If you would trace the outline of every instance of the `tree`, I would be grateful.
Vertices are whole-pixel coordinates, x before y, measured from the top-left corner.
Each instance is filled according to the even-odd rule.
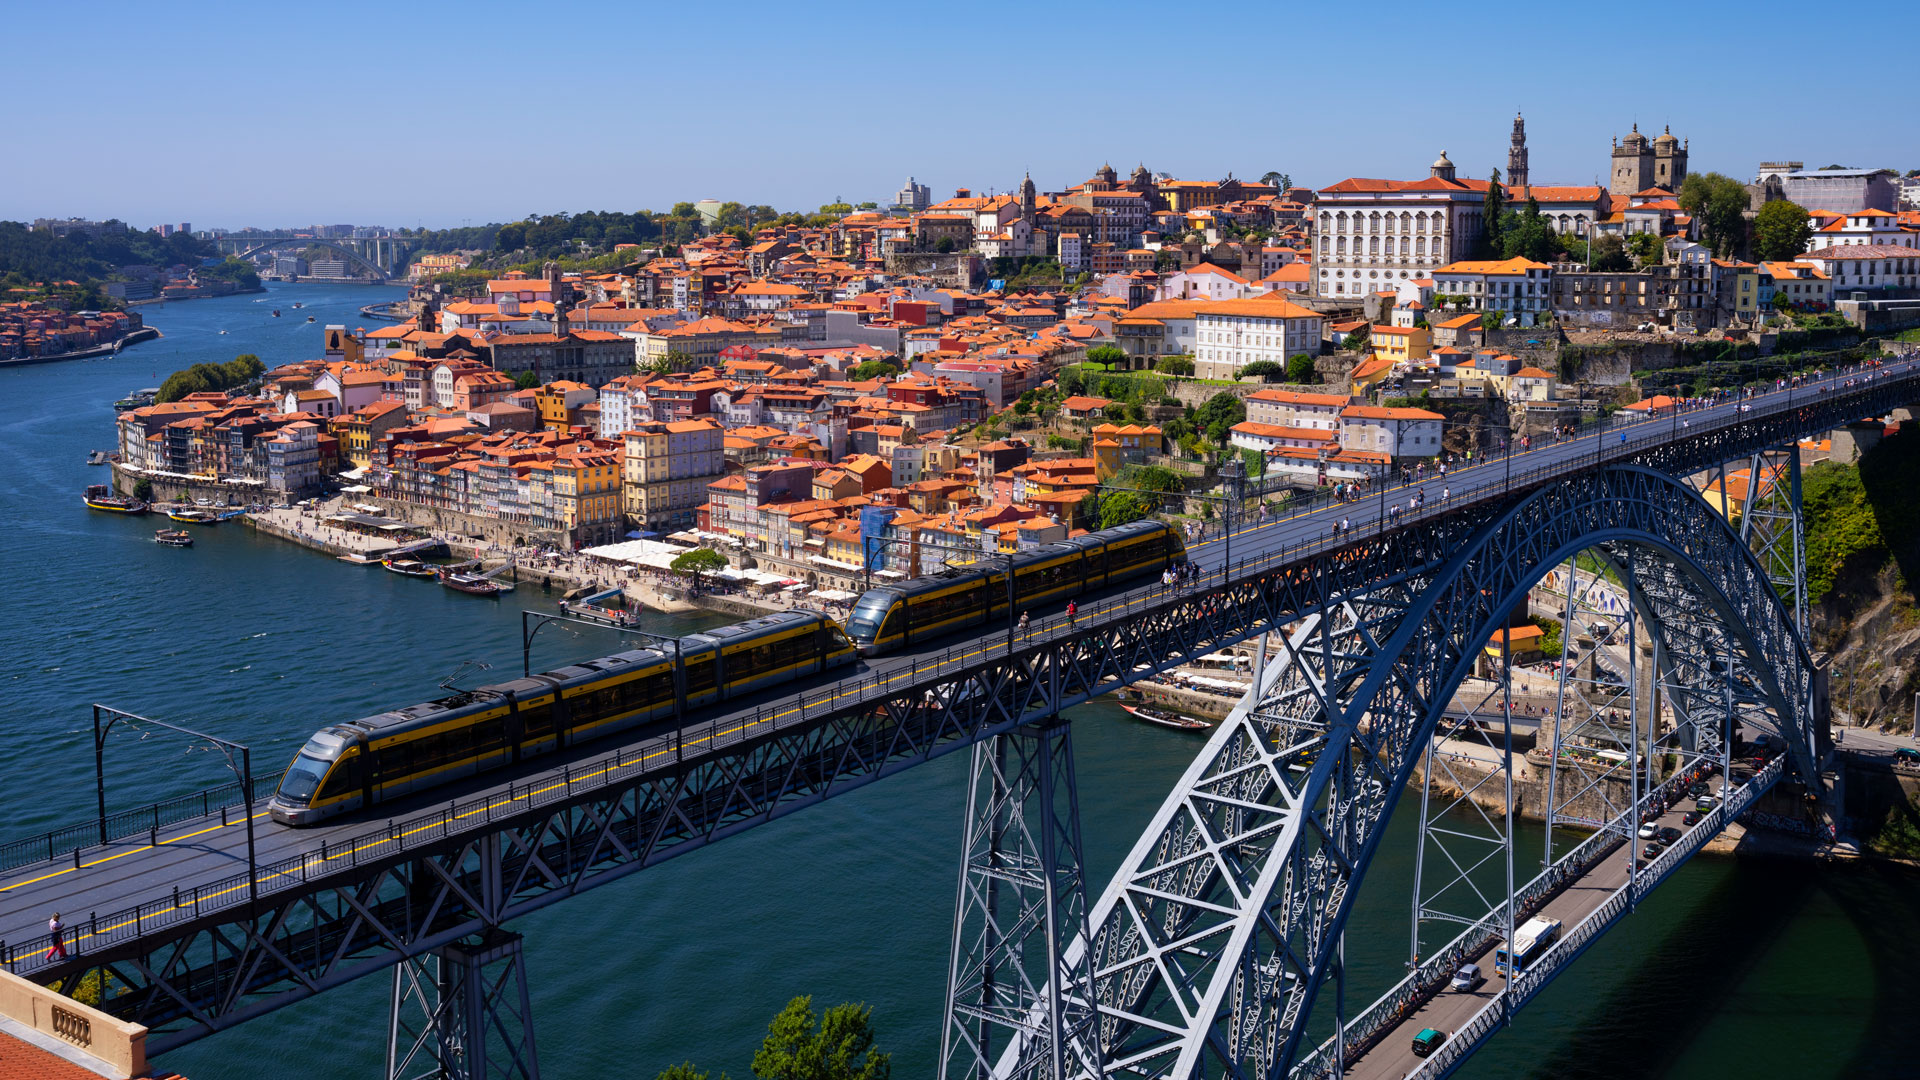
[[[1286,368],[1279,363],[1268,360],[1259,360],[1242,366],[1237,373],[1242,378],[1259,378],[1266,381],[1271,381],[1273,377],[1281,376],[1286,373]]]
[[[1490,310],[1483,313],[1481,323],[1483,329],[1498,329],[1504,324],[1505,312],[1497,310]]]
[[[794,998],[770,1023],[767,1036],[751,1061],[752,1073],[763,1080],[889,1080],[891,1055],[875,1051],[870,1007],[846,1003],[830,1008],[816,1021],[809,995]]]
[[[1161,358],[1155,362],[1154,370],[1164,374],[1179,376],[1189,376],[1193,375],[1195,368],[1191,358],[1184,355],[1174,355]]]
[[[702,575],[724,568],[727,564],[727,559],[719,553],[707,548],[695,548],[677,555],[671,562],[669,567],[673,572],[692,577],[695,589],[700,586]]]
[[[1259,450],[1251,449],[1243,449],[1242,458],[1248,478],[1258,478],[1264,475],[1265,461],[1265,454]]]
[[[1504,189],[1500,181],[1499,171],[1495,169],[1492,173],[1483,205],[1485,227],[1481,245],[1484,254],[1496,257],[1503,249],[1503,239],[1501,233],[1504,209]]]
[[[1356,352],[1365,351],[1368,347],[1370,339],[1367,327],[1363,326],[1347,335],[1342,344],[1343,350]]]
[[[1289,357],[1286,363],[1286,381],[1295,384],[1309,384],[1315,381],[1315,360],[1310,354],[1299,353]]]
[[[849,374],[852,381],[865,381],[878,378],[889,378],[900,373],[901,369],[898,365],[887,361],[874,360],[861,363],[850,370]]]
[[[1762,261],[1787,261],[1804,252],[1814,231],[1809,214],[1805,209],[1788,200],[1776,200],[1764,204],[1757,214],[1753,223],[1757,257]]]
[[[1268,171],[1259,178],[1263,184],[1270,184],[1283,191],[1292,187],[1290,175],[1276,171]]]
[[[1111,345],[1097,345],[1088,349],[1086,355],[1086,362],[1107,365],[1124,365],[1127,360],[1127,355],[1122,349]]]
[[[1023,399],[1016,402],[1012,409],[1016,415],[1023,417],[1030,415],[1034,409],[1031,402]]]
[[[698,1070],[689,1062],[685,1062],[679,1065],[670,1066],[658,1074],[655,1080],[709,1080],[710,1073]],[[722,1073],[719,1080],[728,1080],[727,1074]]]
[[[1638,267],[1643,269],[1660,264],[1663,260],[1664,246],[1659,236],[1649,231],[1635,234],[1626,241],[1626,250],[1633,255]]]
[[[1793,303],[1784,289],[1778,289],[1770,302],[1775,310],[1783,314],[1791,310]]]
[[[1559,249],[1559,241],[1547,220],[1540,213],[1537,201],[1530,196],[1524,208],[1519,214],[1507,213],[1501,226],[1502,246],[1499,253],[1505,258],[1524,258],[1538,262],[1550,262]]]
[[[1210,398],[1197,409],[1192,419],[1196,429],[1206,432],[1213,442],[1225,444],[1225,437],[1211,434],[1216,423],[1224,430],[1245,420],[1246,412],[1244,401],[1232,392],[1223,391]]]
[[[952,253],[955,249],[955,243],[952,237],[946,236],[941,236],[935,241],[934,250],[938,253]]]
[[[1160,493],[1180,493],[1185,491],[1184,476],[1174,470],[1159,466],[1133,465],[1123,469],[1116,478],[1116,482],[1122,485]]]
[[[1717,256],[1732,257],[1744,246],[1746,226],[1744,214],[1749,204],[1749,197],[1745,185],[1735,179],[1716,172],[1690,173],[1680,187],[1678,198],[1681,208],[1701,219],[1702,238]]]
[[[1632,264],[1628,257],[1624,243],[1618,236],[1607,234],[1593,239],[1590,246],[1589,270],[1596,272],[1624,272],[1632,269]]]
[[[516,390],[523,390],[536,388],[539,384],[538,378],[532,370],[525,370],[513,373],[513,377]]]
[[[1105,419],[1110,422],[1124,424],[1128,419],[1128,406],[1122,402],[1114,402],[1104,407],[1102,411]]]
[[[1114,492],[1103,498],[1092,492],[1082,501],[1083,515],[1090,519],[1097,513],[1097,529],[1109,529],[1151,516],[1153,509],[1152,503],[1145,497],[1132,492]]]

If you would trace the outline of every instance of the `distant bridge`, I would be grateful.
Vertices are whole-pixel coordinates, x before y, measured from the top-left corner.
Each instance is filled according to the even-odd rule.
[[[341,238],[320,238],[288,234],[254,234],[218,236],[214,240],[219,250],[245,260],[268,250],[313,246],[324,247],[340,253],[347,261],[379,280],[387,280],[403,272],[407,255],[417,248],[418,240],[396,236]]]

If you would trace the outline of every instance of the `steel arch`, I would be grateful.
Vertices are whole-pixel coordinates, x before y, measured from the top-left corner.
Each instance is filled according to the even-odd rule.
[[[1601,544],[1634,556],[1699,597],[1717,632],[1683,639],[1736,647],[1714,678],[1736,671],[1776,722],[1802,778],[1813,776],[1814,744],[1806,705],[1811,663],[1764,568],[1738,535],[1684,482],[1652,469],[1622,465],[1573,478],[1489,510],[1452,555],[1402,579],[1322,596],[1318,612],[1299,611],[1275,669],[1264,673],[1258,704],[1236,710],[1179,782],[1091,913],[1092,971],[1110,1077],[1278,1077],[1298,1057],[1319,988],[1337,969],[1337,943],[1384,824],[1475,655],[1542,575],[1579,550]],[[1668,672],[1676,677],[1713,668],[1696,657]],[[1312,760],[1303,779],[1288,769]]]

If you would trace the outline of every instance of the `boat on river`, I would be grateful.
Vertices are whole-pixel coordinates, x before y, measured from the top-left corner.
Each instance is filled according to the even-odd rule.
[[[165,512],[170,519],[180,523],[215,525],[222,519],[217,511],[203,507],[177,505],[167,507]]]
[[[391,572],[405,576],[419,578],[433,578],[439,576],[436,568],[418,560],[404,559],[387,559],[382,561],[381,565]]]
[[[482,575],[470,573],[441,573],[440,583],[451,589],[472,595],[487,597],[498,597],[503,590],[499,584]]]
[[[155,399],[159,391],[159,388],[146,388],[133,391],[126,396],[115,401],[112,405],[117,412],[124,412],[154,404]]]
[[[83,498],[85,505],[95,510],[128,515],[142,515],[148,512],[150,506],[140,499],[115,494],[109,485],[88,485]]]
[[[184,548],[193,546],[193,537],[187,530],[178,530],[160,529],[155,531],[154,542],[167,546]]]
[[[1205,721],[1168,711],[1127,704],[1121,704],[1124,710],[1138,719],[1154,724],[1179,730],[1194,732],[1210,730],[1211,726]]]

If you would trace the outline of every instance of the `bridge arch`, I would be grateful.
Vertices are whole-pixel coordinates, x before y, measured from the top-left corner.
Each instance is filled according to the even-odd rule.
[[[1811,777],[1815,750],[1807,710],[1810,660],[1760,562],[1726,521],[1680,480],[1644,467],[1622,466],[1587,473],[1482,512],[1480,523],[1449,551],[1416,551],[1409,564],[1423,568],[1349,596],[1331,592],[1284,635],[1282,654],[1263,675],[1258,705],[1237,710],[1182,779],[1090,914],[1090,971],[1111,1075],[1281,1077],[1300,1059],[1317,996],[1337,966],[1337,944],[1385,825],[1479,652],[1542,578],[1577,552],[1597,547],[1622,569],[1632,603],[1660,646],[1659,678],[1676,714],[1714,738],[1736,698],[1746,706],[1741,722],[1764,721],[1785,738],[1797,771]],[[1440,545],[1440,537],[1411,530],[1378,538],[1352,556],[1363,560],[1393,544]],[[1290,770],[1311,760],[1304,777]]]
[[[328,239],[317,238],[311,239],[302,238],[297,240],[282,239],[267,241],[253,245],[234,257],[245,261],[262,252],[299,245],[303,247],[319,246],[328,248],[343,255],[348,261],[372,273],[383,280],[391,277],[390,271],[376,265],[351,248]]]

